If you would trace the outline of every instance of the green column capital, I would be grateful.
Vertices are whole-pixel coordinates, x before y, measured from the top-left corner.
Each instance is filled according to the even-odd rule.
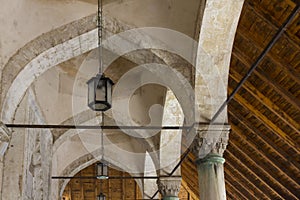
[[[181,200],[177,197],[164,197],[163,200]]]
[[[208,154],[207,156],[201,159],[197,159],[196,162],[197,165],[206,164],[213,164],[218,163],[223,164],[225,163],[225,159],[219,155],[217,154]]]

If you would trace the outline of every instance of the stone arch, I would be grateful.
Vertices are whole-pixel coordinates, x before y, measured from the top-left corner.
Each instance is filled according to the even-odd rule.
[[[102,154],[101,149],[96,149],[92,152],[84,151],[79,151],[78,149],[80,145],[80,141],[76,141],[71,144],[67,144],[71,141],[69,140],[61,144],[62,149],[60,152],[59,148],[53,155],[52,162],[52,176],[73,176],[80,171],[86,167],[98,161]],[[126,165],[123,165],[122,161],[122,157],[126,157],[127,155],[119,154],[123,156],[116,157],[116,149],[108,149],[103,159],[112,165],[124,171],[129,172],[129,174],[134,174],[134,171],[140,171],[140,169],[131,169],[134,165],[138,168],[144,166],[139,166],[138,163],[143,164],[144,162],[144,158],[140,157],[138,161],[135,156],[128,161],[134,164],[130,166]],[[59,196],[62,195],[64,188],[69,180],[60,181],[58,180],[52,180],[52,185],[51,190],[52,199],[58,199]],[[58,162],[66,162],[65,166],[58,166]],[[67,161],[65,155],[69,155],[67,156],[72,158]],[[73,152],[76,156],[71,157],[70,152]],[[136,182],[141,186],[141,182]]]

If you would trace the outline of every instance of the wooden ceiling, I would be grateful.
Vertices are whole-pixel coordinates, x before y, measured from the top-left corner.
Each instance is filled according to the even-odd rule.
[[[232,130],[228,147],[224,155],[226,159],[225,171],[228,199],[300,199],[300,104],[300,16],[299,12],[295,19],[273,47],[228,106],[229,118]],[[296,6],[296,2],[288,0],[246,0],[242,13],[235,39],[231,62],[228,93],[230,93],[245,74],[268,43]]]
[[[227,199],[300,199],[300,13],[296,17],[260,64],[228,106],[229,121],[232,128],[229,144],[224,155],[226,159],[225,168]],[[235,39],[231,62],[228,93],[232,91],[248,70],[295,7],[300,4],[299,0],[246,0],[244,6]],[[192,154],[182,164],[182,174],[186,184],[185,189],[195,195],[199,194],[196,168]],[[135,188],[134,183],[120,182],[117,190],[131,184]]]
[[[141,192],[137,184],[134,179],[112,179],[104,180],[92,179],[71,179],[64,191],[62,200],[96,200],[97,195],[102,191],[106,196],[106,200],[142,200]],[[197,200],[197,198],[190,190],[187,186],[185,182],[183,182],[181,188],[179,195],[181,200]],[[96,175],[96,168],[94,164],[82,170],[74,176],[77,177],[90,177]],[[128,173],[122,172],[112,168],[109,168],[109,176],[120,177],[127,177],[131,176]],[[144,199],[149,199],[152,197],[144,197]],[[100,187],[102,183],[102,188]]]
[[[300,199],[300,114],[300,17],[299,12],[295,19],[247,81],[228,106],[229,119],[232,129],[228,146],[224,156],[226,160],[225,167],[225,174],[227,194],[228,199]],[[242,13],[235,39],[231,62],[228,93],[232,91],[248,70],[295,7],[297,1],[283,0],[246,0]],[[183,163],[183,179],[190,179],[189,186],[198,193],[197,181],[190,178],[192,174],[196,174],[196,169],[193,163],[193,156],[192,155]]]

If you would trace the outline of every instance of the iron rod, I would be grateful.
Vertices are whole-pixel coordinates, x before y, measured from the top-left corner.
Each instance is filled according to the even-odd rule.
[[[226,100],[220,107],[213,117],[211,121],[214,122],[221,113],[225,108],[230,101],[234,98],[234,96],[239,90],[242,86],[247,80],[253,72],[259,65],[260,63],[271,49],[281,36],[283,34],[287,27],[291,22],[297,14],[299,11],[300,6],[298,5],[297,5],[287,19],[281,26],[278,30],[277,32],[272,39],[268,44],[266,47],[258,57],[255,62],[254,62],[250,68],[247,73],[238,84],[237,86],[231,93]]]
[[[108,176],[107,180],[108,179],[150,179],[167,178],[165,177],[170,178],[181,178],[181,176],[123,176],[125,177],[121,176]],[[72,177],[68,176],[52,176],[52,179],[97,179],[97,176],[76,176]],[[107,179],[102,179],[105,180]]]
[[[184,154],[181,158],[177,165],[176,165],[169,175],[170,176],[172,176],[174,173],[182,163],[185,159],[191,150],[188,148]]]
[[[42,128],[51,129],[94,129],[113,130],[118,130],[122,129],[126,130],[130,129],[143,130],[187,130],[191,129],[194,125],[190,126],[144,126],[124,126],[104,125],[101,126],[97,125],[65,125],[37,124],[4,124],[9,128],[25,128],[38,129]],[[200,123],[197,125],[202,126],[207,126],[211,124],[207,123]],[[216,123],[215,125],[224,125],[223,123],[219,123],[219,124]],[[229,124],[224,124],[227,125]]]

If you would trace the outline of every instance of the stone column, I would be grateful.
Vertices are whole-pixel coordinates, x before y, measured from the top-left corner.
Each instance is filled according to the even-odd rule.
[[[158,187],[159,190],[163,200],[179,200],[178,195],[180,190],[181,182],[181,178],[175,178],[170,177],[166,178],[161,178],[157,181]]]
[[[193,145],[193,151],[197,158],[196,161],[198,173],[200,194],[200,200],[226,200],[226,195],[224,174],[224,170],[223,165],[225,161],[223,157],[223,153],[226,148],[229,136],[230,127],[222,125],[212,125],[204,129],[200,130],[199,129]]]

